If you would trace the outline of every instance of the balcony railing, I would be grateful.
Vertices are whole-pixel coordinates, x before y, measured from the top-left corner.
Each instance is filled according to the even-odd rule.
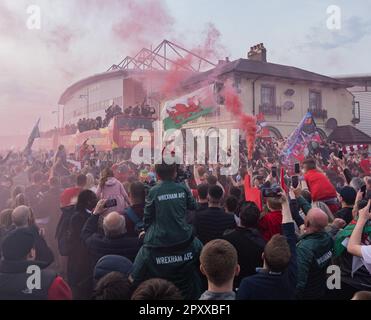
[[[328,111],[324,109],[310,109],[312,108],[308,109],[308,113],[309,111],[315,119],[316,118],[326,120],[328,117]]]
[[[281,117],[282,113],[282,108],[278,106],[266,105],[260,105],[259,108],[259,112],[264,114],[265,115],[277,116],[277,120],[278,119]]]

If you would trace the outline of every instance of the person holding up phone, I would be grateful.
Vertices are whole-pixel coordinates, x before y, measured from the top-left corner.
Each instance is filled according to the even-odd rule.
[[[274,235],[264,248],[264,252],[262,256],[263,262],[263,268],[257,269],[257,274],[244,278],[239,288],[237,295],[237,300],[278,300],[282,299],[291,300],[295,300],[295,290],[297,271],[296,239],[294,222],[291,214],[290,207],[287,195],[283,192],[280,196],[279,200],[282,212],[280,229],[282,229],[282,235],[278,234]],[[281,253],[277,256],[277,250]]]
[[[295,175],[291,177],[291,184],[294,189],[298,188],[299,186],[299,181],[300,169],[300,165],[301,164],[297,163],[295,165]]]
[[[81,232],[81,239],[84,241],[89,253],[93,266],[102,257],[108,255],[117,255],[125,257],[133,262],[139,250],[141,243],[137,236],[131,236],[127,233],[125,217],[117,212],[112,212],[106,215],[108,209],[114,206],[115,199],[103,200],[105,199],[99,201],[91,216],[87,220]],[[104,234],[98,233],[98,227],[100,216],[102,216],[105,215],[102,222]]]

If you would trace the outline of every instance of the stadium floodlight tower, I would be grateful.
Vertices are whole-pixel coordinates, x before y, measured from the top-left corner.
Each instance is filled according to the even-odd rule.
[[[134,57],[128,56],[119,63],[111,66],[107,71],[124,70],[163,71],[167,71],[174,69],[181,71],[200,72],[213,68],[217,65],[196,53],[188,50],[168,40],[164,40],[156,47],[153,49],[142,48]]]

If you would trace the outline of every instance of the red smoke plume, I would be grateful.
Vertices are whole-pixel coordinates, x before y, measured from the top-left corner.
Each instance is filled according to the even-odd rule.
[[[200,46],[194,49],[194,52],[198,54],[204,58],[212,61],[210,62],[216,62],[222,57],[227,56],[226,52],[226,48],[222,45],[221,40],[221,33],[216,27],[213,23],[208,23],[203,33],[204,38]]]
[[[173,95],[175,90],[179,88],[182,82],[190,76],[192,71],[189,70],[189,66],[193,66],[194,70],[196,70],[200,67],[200,71],[205,71],[210,68],[210,65],[204,62],[199,65],[200,62],[198,58],[188,53],[184,58],[175,58],[175,64],[172,64],[171,69],[167,76],[166,75],[165,83],[161,91],[165,95]],[[208,23],[203,33],[199,44],[194,44],[190,51],[216,64],[218,60],[226,54],[226,50],[221,43],[221,33],[212,23]],[[213,81],[212,74],[208,80]],[[176,42],[179,43],[178,39]]]
[[[227,81],[224,88],[222,92],[222,96],[224,97],[225,101],[225,105],[228,111],[237,117],[238,117],[240,129],[244,130],[246,134],[246,138],[248,154],[248,159],[252,161],[252,156],[254,151],[257,129],[256,121],[256,117],[247,114],[243,112],[243,106],[239,96],[238,95],[230,82],[231,81]]]
[[[175,61],[175,64],[172,64],[170,72],[165,76],[164,83],[161,89],[161,93],[166,96],[172,96],[175,92],[177,88],[179,88],[180,84],[191,75],[191,71],[186,71],[188,66],[192,61],[192,55],[188,55],[183,58],[180,58]]]
[[[112,29],[113,32],[116,37],[123,41],[123,44],[131,48],[135,48],[136,51],[143,47],[147,47],[162,40],[170,32],[174,22],[174,20],[169,13],[163,1],[159,0],[144,0],[140,1],[136,0],[124,0],[120,1],[122,13],[124,14],[123,18],[118,22],[113,24]]]

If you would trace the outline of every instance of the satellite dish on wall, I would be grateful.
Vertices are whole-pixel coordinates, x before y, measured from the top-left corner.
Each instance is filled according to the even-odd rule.
[[[328,119],[325,125],[326,129],[334,130],[338,127],[338,123],[336,119],[332,118],[331,118],[329,119]]]
[[[289,111],[293,109],[294,109],[295,105],[292,101],[286,101],[283,105],[283,109],[287,111]]]

